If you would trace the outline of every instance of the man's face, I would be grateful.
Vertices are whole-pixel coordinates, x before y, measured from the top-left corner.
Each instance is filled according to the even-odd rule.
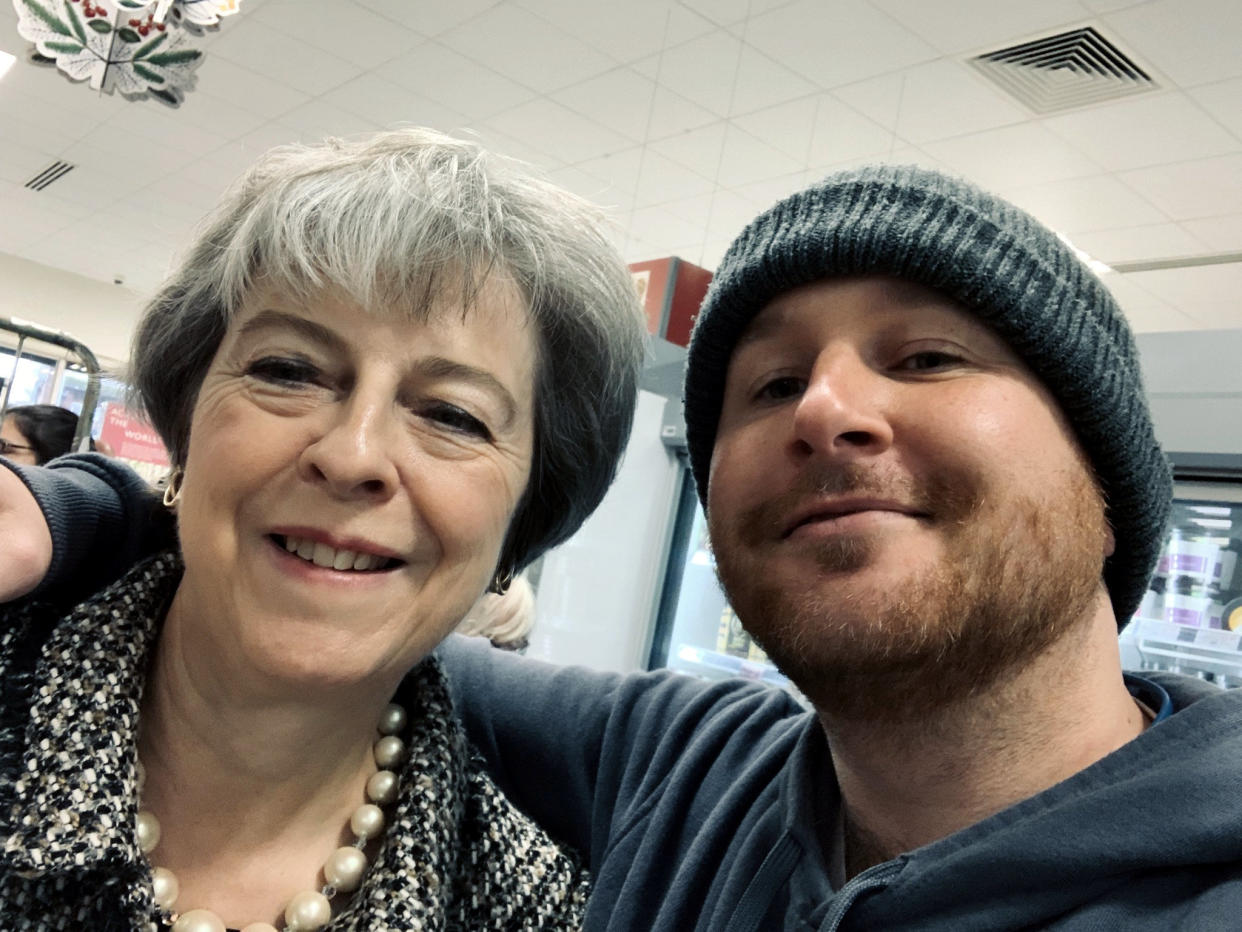
[[[710,476],[708,516],[720,577],[743,623],[788,675],[823,709],[882,718],[906,702],[941,703],[981,690],[1085,621],[1106,596],[1101,582],[1102,562],[1113,546],[1100,495],[1071,432],[1045,388],[1002,340],[977,318],[926,288],[880,277],[815,282],[775,298],[752,322],[732,354]]]

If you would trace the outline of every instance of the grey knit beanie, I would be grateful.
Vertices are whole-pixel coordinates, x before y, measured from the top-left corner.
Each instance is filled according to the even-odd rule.
[[[753,317],[776,296],[804,284],[829,278],[863,274],[888,275],[932,287],[985,320],[1037,374],[1056,399],[1092,464],[1106,501],[1117,548],[1105,566],[1104,576],[1119,625],[1124,625],[1137,609],[1159,555],[1171,506],[1172,475],[1155,437],[1139,370],[1137,350],[1129,326],[1109,291],[1056,235],[1020,209],[966,182],[916,166],[870,166],[837,174],[776,204],[749,224],[726,252],[701,308],[690,346],[684,396],[689,453],[700,500],[706,503],[709,471],[729,362],[736,341]]]

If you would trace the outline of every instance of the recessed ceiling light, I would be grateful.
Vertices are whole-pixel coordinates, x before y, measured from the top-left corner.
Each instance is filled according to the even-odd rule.
[[[16,61],[15,56],[4,51],[0,51],[0,79],[4,76]]]

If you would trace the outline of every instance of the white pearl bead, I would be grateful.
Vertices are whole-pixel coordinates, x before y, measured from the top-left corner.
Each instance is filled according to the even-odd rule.
[[[170,910],[177,899],[179,894],[179,883],[174,873],[164,868],[158,867],[153,870],[153,891],[156,904],[163,909]]]
[[[324,894],[314,891],[301,891],[294,896],[285,910],[285,920],[291,932],[313,932],[320,929],[331,920],[331,906]]]
[[[379,739],[374,746],[374,758],[379,767],[383,769],[395,769],[404,758],[405,746],[401,739],[391,735]]]
[[[339,847],[330,855],[323,868],[324,877],[327,883],[342,892],[351,892],[357,889],[367,868],[367,860],[365,854],[360,850],[351,846]]]
[[[384,827],[384,812],[373,804],[363,804],[356,809],[350,818],[350,826],[355,835],[368,840],[378,836]]]
[[[378,726],[378,731],[383,735],[396,735],[404,730],[407,723],[407,716],[403,707],[392,702],[386,707],[381,715]]]
[[[241,932],[279,932],[276,928],[270,924],[265,922],[256,922],[247,925],[241,929]]]
[[[158,820],[153,813],[145,810],[140,810],[137,815],[136,825],[138,843],[143,854],[148,854],[157,847],[161,837],[161,828]]]
[[[398,776],[390,770],[381,770],[371,776],[366,785],[366,791],[367,797],[370,801],[379,805],[385,805],[391,803],[396,799],[398,787]]]
[[[172,932],[226,932],[226,927],[223,921],[213,911],[206,909],[195,909],[181,914],[172,927]]]

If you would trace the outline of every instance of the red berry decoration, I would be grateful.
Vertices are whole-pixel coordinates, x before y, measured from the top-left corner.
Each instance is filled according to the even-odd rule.
[[[149,33],[150,29],[147,25],[143,25],[138,28],[139,35],[146,37]]]
[[[159,32],[164,32],[166,28],[166,24],[162,23],[155,25]]]
[[[136,18],[131,18],[133,19],[128,20],[128,25],[132,27],[137,27],[141,24],[141,20]]]

